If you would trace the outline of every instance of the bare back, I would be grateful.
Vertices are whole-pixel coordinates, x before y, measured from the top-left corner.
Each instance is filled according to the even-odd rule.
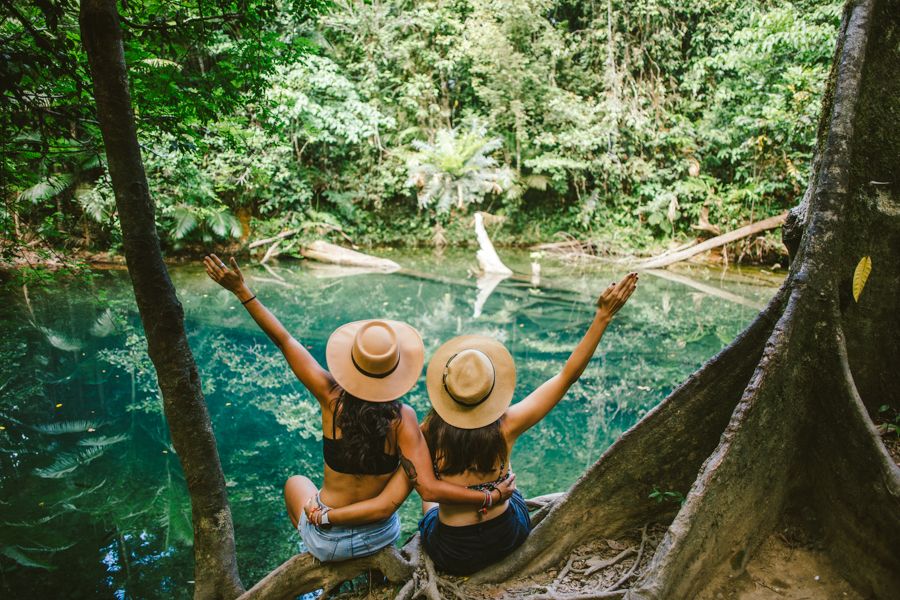
[[[320,497],[323,503],[331,507],[336,508],[377,497],[384,489],[394,473],[376,475],[343,473],[335,470],[325,464],[323,485],[320,491]],[[334,439],[342,439],[342,430],[334,424],[334,413],[338,398],[342,390],[339,386],[335,386],[332,397],[328,403],[321,402],[322,430],[324,436],[330,438],[334,435]],[[396,436],[396,427],[390,429],[385,444],[384,453],[389,454],[398,454],[398,448]]]

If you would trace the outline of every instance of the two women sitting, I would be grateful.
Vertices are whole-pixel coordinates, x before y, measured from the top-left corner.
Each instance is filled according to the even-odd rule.
[[[298,343],[247,287],[233,258],[230,269],[214,255],[204,258],[209,277],[235,294],[265,333],[277,344],[297,377],[318,401],[322,411],[324,481],[321,491],[305,476],[292,476],[284,487],[288,513],[309,551],[321,561],[334,561],[369,555],[395,542],[401,533],[396,511],[414,487],[422,499],[424,516],[418,525],[423,546],[439,569],[452,574],[469,574],[509,555],[527,539],[531,524],[524,499],[516,489],[509,459],[516,439],[550,412],[584,371],[610,321],[634,291],[638,278],[634,273],[609,286],[598,299],[594,320],[560,372],[519,402],[511,406],[515,385],[515,366],[512,356],[501,343],[483,336],[461,336],[448,341],[436,351],[428,366],[425,381],[433,408],[420,428],[414,410],[398,400],[416,384],[424,364],[424,346],[417,330],[402,322],[385,320],[360,321],[343,325],[330,336],[326,349],[327,371]]]

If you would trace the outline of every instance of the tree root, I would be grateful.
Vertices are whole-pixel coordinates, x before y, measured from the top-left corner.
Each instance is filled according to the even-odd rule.
[[[321,589],[327,592],[337,588],[340,584],[361,574],[370,569],[381,571],[390,582],[399,582],[408,580],[413,574],[414,564],[405,558],[392,546],[370,556],[341,562],[323,563],[307,553],[295,555],[271,572],[245,593],[239,596],[238,600],[290,600],[299,595]]]

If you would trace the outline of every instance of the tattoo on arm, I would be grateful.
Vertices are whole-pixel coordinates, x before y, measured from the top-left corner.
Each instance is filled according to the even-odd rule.
[[[400,463],[409,480],[414,483],[416,482],[417,478],[417,471],[414,464],[407,458],[401,453],[399,459]]]

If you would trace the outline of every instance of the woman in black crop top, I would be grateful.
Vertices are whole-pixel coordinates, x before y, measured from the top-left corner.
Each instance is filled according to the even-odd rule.
[[[294,526],[299,528],[311,553],[321,560],[338,560],[370,554],[393,542],[400,533],[396,515],[373,514],[369,526],[324,529],[328,510],[373,498],[384,490],[398,466],[402,465],[406,478],[424,499],[479,507],[489,502],[499,503],[512,494],[514,486],[508,485],[493,491],[490,498],[482,492],[439,480],[434,475],[428,450],[413,409],[399,400],[417,381],[421,373],[424,350],[419,334],[409,325],[395,321],[362,321],[343,325],[333,333],[326,348],[327,370],[284,327],[247,286],[234,258],[230,258],[230,268],[213,254],[203,258],[208,275],[221,286],[234,293],[256,322],[281,351],[294,374],[319,402],[321,413],[325,464],[321,491],[307,476],[293,476],[286,482],[284,491],[288,514]],[[320,508],[316,526],[308,523],[302,507],[314,504]],[[404,501],[395,494],[395,509]]]

